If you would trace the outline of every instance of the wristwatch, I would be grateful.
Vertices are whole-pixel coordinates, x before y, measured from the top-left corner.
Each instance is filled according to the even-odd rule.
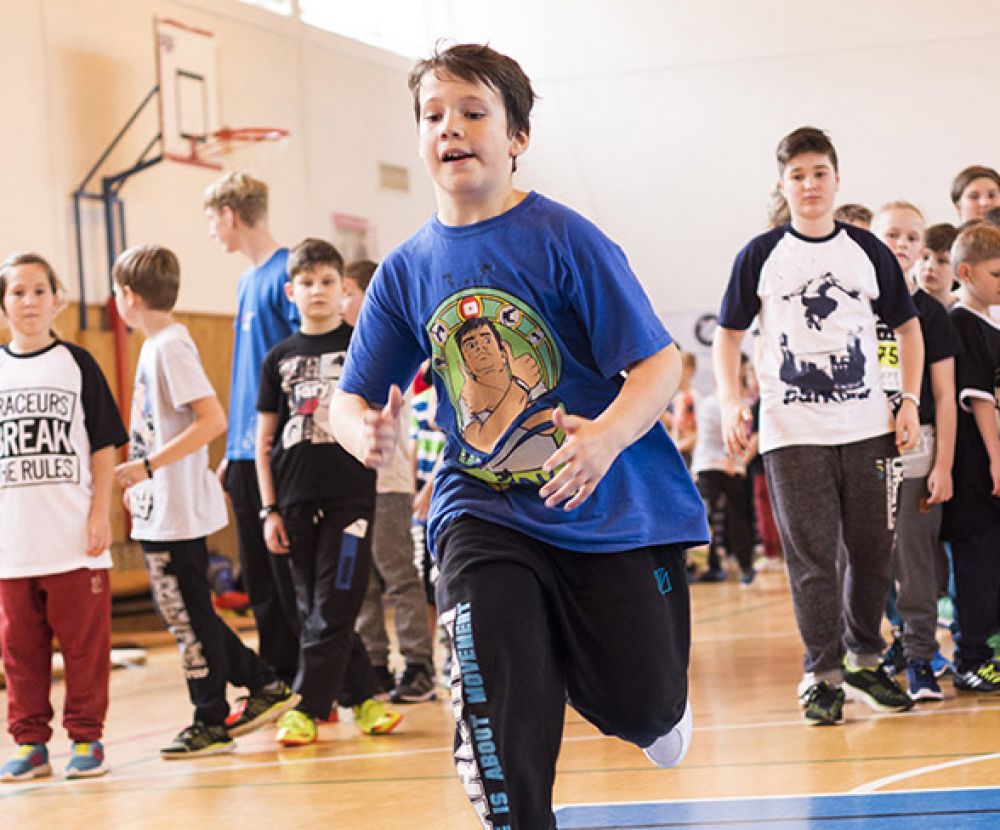
[[[278,512],[278,506],[275,504],[270,504],[262,507],[258,514],[261,521],[265,521],[270,514]]]

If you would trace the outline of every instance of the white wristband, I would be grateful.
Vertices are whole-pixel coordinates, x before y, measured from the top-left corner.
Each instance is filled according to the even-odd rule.
[[[910,400],[919,410],[920,401],[919,397],[915,394],[911,392],[902,392],[900,396],[902,400]]]

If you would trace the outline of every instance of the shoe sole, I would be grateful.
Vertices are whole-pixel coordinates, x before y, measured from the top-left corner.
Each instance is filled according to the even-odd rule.
[[[310,745],[316,743],[317,739],[317,735],[306,739],[288,738],[277,737],[276,740],[278,744],[284,747],[298,747]]]
[[[110,772],[110,768],[104,765],[88,770],[65,770],[64,777],[69,780],[100,777]]]
[[[394,719],[387,725],[384,724],[377,726],[370,730],[359,727],[359,730],[364,734],[372,736],[386,735],[390,733],[403,721],[403,714],[396,713]]]
[[[401,695],[397,696],[393,695],[390,701],[395,704],[413,704],[434,701],[438,698],[436,692],[432,689],[425,693],[419,694]]]
[[[20,782],[45,777],[51,776],[52,772],[51,765],[47,763],[37,767],[33,768],[28,772],[21,775],[4,774],[0,777],[0,781],[9,782]]]
[[[913,701],[909,700],[904,704],[896,705],[886,704],[882,703],[874,698],[867,692],[857,687],[851,687],[854,692],[851,699],[857,701],[861,701],[865,703],[872,709],[877,712],[884,713],[894,713],[907,711],[911,709],[913,705]],[[850,685],[845,681],[844,686],[846,687]]]
[[[302,698],[297,693],[293,693],[286,699],[273,705],[253,720],[238,726],[227,729],[231,737],[236,737],[253,732],[275,721],[285,712],[295,707]]]
[[[912,701],[940,701],[944,700],[944,696],[942,692],[934,692],[933,690],[925,689],[921,689],[915,693],[907,692]]]
[[[232,753],[235,749],[235,742],[230,742],[226,744],[215,744],[199,750],[183,752],[160,752],[160,757],[165,760],[183,760]]]

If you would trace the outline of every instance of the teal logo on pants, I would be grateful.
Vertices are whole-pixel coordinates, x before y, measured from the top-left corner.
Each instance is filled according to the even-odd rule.
[[[666,567],[659,567],[654,570],[654,573],[659,591],[663,595],[669,594],[672,590],[672,585],[669,573]]]

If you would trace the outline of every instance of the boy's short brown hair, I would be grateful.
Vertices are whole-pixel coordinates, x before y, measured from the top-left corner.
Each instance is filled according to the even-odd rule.
[[[171,250],[157,245],[140,245],[128,249],[117,258],[112,270],[112,278],[119,287],[127,287],[140,298],[150,310],[168,312],[173,309],[178,295],[180,280],[180,267],[177,258]]]
[[[431,57],[416,63],[409,76],[408,85],[413,97],[415,115],[419,124],[420,117],[420,103],[419,98],[421,83],[425,74],[432,71],[439,77],[445,75],[472,83],[482,83],[500,94],[504,102],[508,125],[508,136],[513,137],[520,132],[530,136],[530,114],[536,98],[530,80],[515,60],[483,44],[455,44],[443,50],[437,47]]]
[[[956,175],[951,186],[951,197],[953,204],[957,205],[963,193],[971,182],[979,178],[986,178],[990,179],[1000,188],[1000,174],[994,169],[989,167],[978,165],[974,165],[966,168]]]
[[[344,269],[343,258],[334,246],[325,240],[314,238],[307,238],[290,250],[287,266],[288,275],[290,279],[302,272],[311,271],[317,267],[325,265],[333,268],[339,275],[343,275]]]
[[[0,265],[0,310],[5,312],[4,299],[6,292],[9,272],[14,268],[24,265],[36,265],[42,268],[46,275],[48,283],[52,292],[56,297],[57,301],[62,301],[64,296],[64,289],[52,266],[39,254],[27,252],[15,252],[8,256]]]
[[[367,290],[369,284],[377,268],[377,264],[370,260],[358,260],[347,265],[344,271],[344,278],[353,280],[363,292]]]
[[[951,248],[952,265],[957,271],[959,264],[975,265],[988,260],[1000,259],[1000,228],[982,220],[960,232]]]
[[[952,246],[958,235],[958,229],[953,225],[949,223],[940,223],[929,226],[925,231],[924,236],[924,246],[936,253],[950,252]]]
[[[837,207],[832,217],[837,221],[844,223],[855,225],[861,224],[866,226],[870,226],[874,216],[873,211],[861,204],[855,203],[848,203]]]
[[[828,157],[835,172],[839,172],[838,161],[836,151],[828,135],[821,129],[809,126],[805,126],[797,129],[782,138],[776,149],[776,157],[779,175],[782,175],[790,160],[799,155],[812,152],[819,153]]]
[[[220,211],[226,207],[230,208],[245,225],[254,226],[267,216],[268,202],[268,184],[242,172],[234,171],[209,185],[203,193],[203,208]]]

